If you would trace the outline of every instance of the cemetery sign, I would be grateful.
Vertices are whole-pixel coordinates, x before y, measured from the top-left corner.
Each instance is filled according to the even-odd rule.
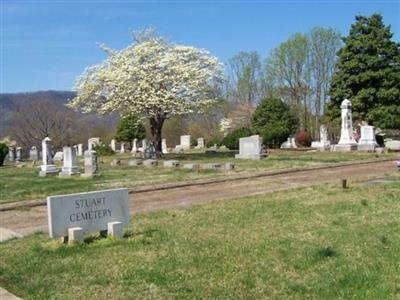
[[[128,193],[128,189],[116,189],[112,190],[106,190],[93,192],[65,195],[51,196],[47,197],[48,218],[49,232],[51,238],[68,236],[68,228],[81,227],[84,232],[89,232],[107,230],[108,223],[113,222],[120,222],[124,225],[129,224]]]

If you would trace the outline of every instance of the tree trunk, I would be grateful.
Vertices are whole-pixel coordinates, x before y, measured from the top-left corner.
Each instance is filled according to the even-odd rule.
[[[162,130],[163,124],[165,120],[165,117],[163,117],[157,116],[159,117],[154,117],[150,118],[150,127],[152,136],[152,140],[154,144],[157,158],[163,157],[162,146]]]

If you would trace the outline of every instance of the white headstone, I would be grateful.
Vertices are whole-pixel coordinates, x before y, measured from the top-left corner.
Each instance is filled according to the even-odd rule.
[[[162,139],[162,153],[164,154],[168,154],[167,143],[166,144],[166,139]]]
[[[74,228],[78,227],[82,228],[84,232],[91,232],[108,230],[108,223],[115,222],[121,222],[126,226],[129,222],[128,193],[128,189],[117,189],[115,190],[108,190],[92,192],[47,197],[49,236],[53,238],[67,236],[69,228]]]
[[[32,146],[29,152],[29,159],[32,160],[38,160],[39,158],[38,151],[36,147],[37,146]]]
[[[83,156],[83,144],[78,144],[78,148],[77,153],[78,156]]]
[[[339,143],[336,145],[334,145],[334,151],[351,151],[357,149],[357,143],[353,136],[352,113],[352,106],[351,102],[346,98],[341,104],[341,133]]]
[[[17,147],[16,150],[16,161],[21,161],[22,159],[22,149],[21,147]]]
[[[42,158],[43,164],[42,164],[40,169],[39,176],[44,177],[48,175],[54,175],[58,174],[58,170],[54,164],[54,162],[52,156],[52,150],[51,139],[47,136],[42,142]]]
[[[110,146],[113,151],[116,152],[116,143],[115,139],[112,139],[110,143]]]
[[[61,151],[57,151],[59,152],[56,152],[53,158],[54,161],[62,161],[64,159],[63,154],[63,152]]]
[[[312,148],[317,148],[317,149],[322,151],[329,150],[331,145],[330,141],[328,139],[328,133],[327,129],[325,125],[321,125],[320,128],[320,141],[318,142],[312,142],[311,147]]]
[[[145,139],[142,140],[142,146],[137,150],[140,152],[144,153],[148,146],[147,144],[147,140]]]
[[[282,143],[280,147],[282,149],[295,149],[297,148],[297,144],[296,143],[295,138],[291,138],[289,137],[286,142]]]
[[[390,150],[399,151],[400,151],[400,141],[398,140],[387,140],[389,141],[385,141],[385,147]]]
[[[77,175],[79,174],[79,170],[77,165],[77,161],[76,157],[77,157],[76,149],[75,147],[71,147],[65,146],[67,147],[63,147],[63,155],[64,157],[62,170],[59,175],[61,177]]]
[[[125,144],[126,143],[122,142],[120,144],[120,153],[125,153]]]
[[[98,137],[92,137],[94,138],[90,138],[88,141],[88,150],[93,150],[94,146],[96,146],[100,145],[100,138]]]
[[[240,159],[253,159],[257,160],[261,159],[266,158],[266,154],[263,148],[262,142],[262,138],[258,135],[253,135],[253,136],[241,138],[239,140],[239,154],[235,155],[235,158]]]
[[[15,148],[13,147],[9,147],[8,158],[10,161],[14,161],[15,159]]]
[[[181,136],[180,137],[180,143],[181,149],[185,150],[189,150],[191,147],[191,136],[189,135],[183,135]]]
[[[378,148],[378,145],[376,141],[375,134],[374,126],[364,125],[366,126],[361,126],[361,135],[360,139],[358,143],[358,150],[363,151],[374,151],[377,146]]]
[[[197,149],[201,149],[205,147],[204,138],[201,137],[197,139],[197,145],[196,147]]]
[[[99,176],[98,168],[97,155],[96,151],[92,150],[86,150],[84,154],[84,165],[85,173],[81,176],[90,178],[92,177]]]
[[[136,137],[132,142],[132,146],[131,153],[133,153],[133,154],[137,152],[138,152],[137,141]]]

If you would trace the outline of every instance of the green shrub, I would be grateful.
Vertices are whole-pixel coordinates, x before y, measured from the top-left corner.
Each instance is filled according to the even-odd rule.
[[[103,145],[97,145],[92,149],[96,151],[98,156],[109,156],[114,154],[114,152],[110,146],[102,144]]]
[[[251,129],[249,128],[243,127],[238,129],[237,129],[228,134],[223,140],[223,144],[228,148],[232,150],[236,150],[239,149],[239,139],[243,137],[251,136],[253,133]]]
[[[8,152],[8,148],[6,144],[2,143],[0,143],[0,165],[1,167],[4,163],[5,158]]]
[[[117,125],[117,132],[115,136],[115,139],[119,142],[132,142],[135,138],[139,140],[141,140],[145,138],[145,128],[143,123],[140,119],[140,118],[135,115],[129,115],[122,117],[119,121]]]
[[[291,111],[289,106],[277,98],[266,98],[259,103],[253,115],[252,126],[254,132],[262,136],[264,144],[272,148],[281,146],[279,145],[287,140],[290,135],[295,132],[298,126],[298,120]]]

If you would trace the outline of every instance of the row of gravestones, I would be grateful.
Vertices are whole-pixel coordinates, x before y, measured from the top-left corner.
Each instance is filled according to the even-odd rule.
[[[355,139],[353,135],[352,112],[352,105],[350,100],[346,99],[341,104],[341,133],[339,142],[335,145],[331,145],[331,143],[328,139],[328,134],[327,129],[324,124],[320,126],[320,141],[312,142],[311,148],[323,151],[327,150],[344,152],[357,150],[360,151],[367,151],[372,152],[377,151],[381,152],[383,149],[379,147],[375,137],[375,130],[374,126],[366,125],[361,126],[361,136],[358,142]],[[389,140],[384,142],[387,149],[394,150],[400,150],[400,141]],[[297,148],[297,146],[294,138],[287,138],[289,139],[280,146],[284,149]]]
[[[222,168],[222,164],[216,163],[207,163],[203,164],[189,163],[181,165],[181,163],[177,160],[163,160],[162,164],[164,168],[177,168],[182,167],[183,169],[187,169],[196,170],[201,169],[216,170]],[[159,161],[154,159],[132,159],[127,162],[127,166],[138,166],[142,165],[146,167],[155,167],[159,165]],[[113,159],[110,163],[112,167],[122,166],[122,161],[119,159]],[[233,170],[235,167],[235,163],[229,162],[224,164],[224,170]]]
[[[47,136],[42,142],[42,164],[40,167],[39,176],[43,177],[50,176],[58,175],[61,177],[67,177],[79,175],[90,178],[96,176],[100,175],[98,169],[97,156],[96,151],[92,150],[93,146],[89,146],[89,150],[84,152],[84,174],[80,174],[79,169],[77,163],[78,147],[73,147],[67,146],[63,147],[63,165],[61,170],[56,167],[53,157],[52,152],[52,148],[51,139]]]

